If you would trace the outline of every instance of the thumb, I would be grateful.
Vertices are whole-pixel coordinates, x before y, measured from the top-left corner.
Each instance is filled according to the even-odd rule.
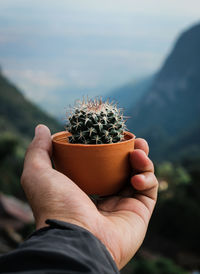
[[[26,153],[24,165],[24,169],[30,169],[33,171],[37,172],[37,169],[42,168],[47,168],[51,167],[51,161],[50,159],[52,147],[51,134],[49,128],[44,125],[38,125],[35,129],[35,136],[33,140],[29,146]]]

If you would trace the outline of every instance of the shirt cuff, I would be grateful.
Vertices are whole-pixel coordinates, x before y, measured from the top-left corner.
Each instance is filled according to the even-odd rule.
[[[72,233],[77,233],[77,238],[78,236],[80,246],[79,248],[83,250],[87,250],[86,249],[90,250],[89,255],[94,257],[94,260],[97,260],[102,261],[102,264],[106,263],[106,260],[108,264],[109,263],[115,273],[119,273],[117,266],[110,253],[107,249],[105,245],[88,230],[84,228],[74,224],[54,219],[47,219],[45,222],[48,226],[42,228],[32,233],[29,238],[33,236],[39,235],[40,234],[45,232],[43,231],[54,230],[59,230],[68,231],[68,238],[71,232]],[[75,241],[73,244],[76,245]],[[91,246],[91,250],[90,248],[89,246]],[[97,258],[98,255],[98,260]]]

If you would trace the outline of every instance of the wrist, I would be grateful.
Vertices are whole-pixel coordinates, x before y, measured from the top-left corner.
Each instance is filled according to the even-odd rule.
[[[90,231],[90,229],[80,222],[76,220],[71,218],[67,218],[56,215],[46,215],[48,216],[39,217],[41,218],[36,218],[35,222],[36,224],[36,228],[37,230],[43,228],[43,227],[47,227],[49,225],[47,221],[48,220],[55,220],[63,222],[70,224],[73,224],[83,228],[87,230],[92,233],[93,235],[92,231]]]
[[[75,225],[82,228],[86,230],[90,233],[96,238],[103,244],[118,267],[119,268],[118,264],[117,264],[116,260],[113,255],[112,251],[110,249],[104,242],[103,240],[98,237],[98,232],[97,235],[89,228],[82,223],[74,219],[70,218],[59,217],[58,215],[48,215],[48,216],[41,218],[37,218],[36,223],[36,230],[38,230],[45,227],[48,227],[52,220],[57,222],[61,222],[60,221],[65,223]]]
[[[64,217],[64,219],[60,218],[62,219],[46,219],[45,223],[46,227],[48,225],[56,227],[61,226],[59,227],[64,227],[72,225],[73,228],[74,224],[78,229],[83,229],[83,231],[87,231],[87,233],[88,233],[97,240],[101,243],[110,255],[112,259],[115,263],[118,268],[119,269],[120,269],[119,265],[113,255],[113,254],[106,244],[97,236],[91,230],[86,227],[82,225],[82,223],[75,221],[77,220],[71,219],[67,219],[67,221]]]

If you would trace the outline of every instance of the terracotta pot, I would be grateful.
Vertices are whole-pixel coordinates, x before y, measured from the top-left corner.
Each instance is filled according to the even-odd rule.
[[[102,196],[114,194],[119,191],[130,178],[131,170],[129,159],[129,153],[134,150],[134,142],[135,136],[129,132],[125,132],[124,139],[126,140],[121,142],[112,144],[72,144],[68,142],[68,137],[70,133],[65,131],[54,134],[52,137],[53,147],[53,161],[56,169],[67,176],[75,182],[82,190],[88,194],[93,194]]]

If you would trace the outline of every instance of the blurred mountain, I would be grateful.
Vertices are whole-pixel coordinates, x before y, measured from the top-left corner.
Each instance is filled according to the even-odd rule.
[[[118,103],[118,105],[124,109],[124,113],[127,115],[129,114],[128,112],[130,108],[134,106],[139,100],[148,90],[153,82],[155,76],[148,76],[135,82],[131,82],[113,90],[106,96]]]
[[[198,125],[193,128],[189,127],[189,129],[186,133],[179,137],[175,139],[175,140],[172,144],[168,145],[167,149],[168,151],[168,155],[173,155],[175,150],[176,153],[175,157],[173,157],[171,156],[172,159],[182,158],[183,159],[187,159],[187,158],[196,160],[200,158],[200,121]],[[178,157],[176,157],[177,154]]]
[[[18,199],[25,200],[24,194],[19,183],[19,179],[22,173],[24,156],[27,147],[34,134],[35,126],[40,123],[46,124],[50,129],[52,133],[59,131],[62,127],[55,119],[49,116],[35,105],[28,101],[16,87],[0,73],[0,175],[1,173],[0,182],[0,192],[9,195],[17,197]]]
[[[196,150],[200,151],[200,24],[199,24],[182,33],[177,41],[171,53],[166,60],[161,68],[147,93],[141,99],[136,108],[134,105],[130,111],[132,118],[129,122],[128,127],[138,136],[144,137],[149,141],[151,148],[151,158],[157,159],[176,158],[185,151]]]
[[[3,76],[0,71],[0,133],[8,131],[20,136],[32,138],[34,131],[35,126],[40,123],[44,123],[51,129],[52,133],[61,129],[62,128],[56,120],[48,115],[42,111],[35,105],[26,99],[18,89],[18,88],[13,85],[10,81]]]

